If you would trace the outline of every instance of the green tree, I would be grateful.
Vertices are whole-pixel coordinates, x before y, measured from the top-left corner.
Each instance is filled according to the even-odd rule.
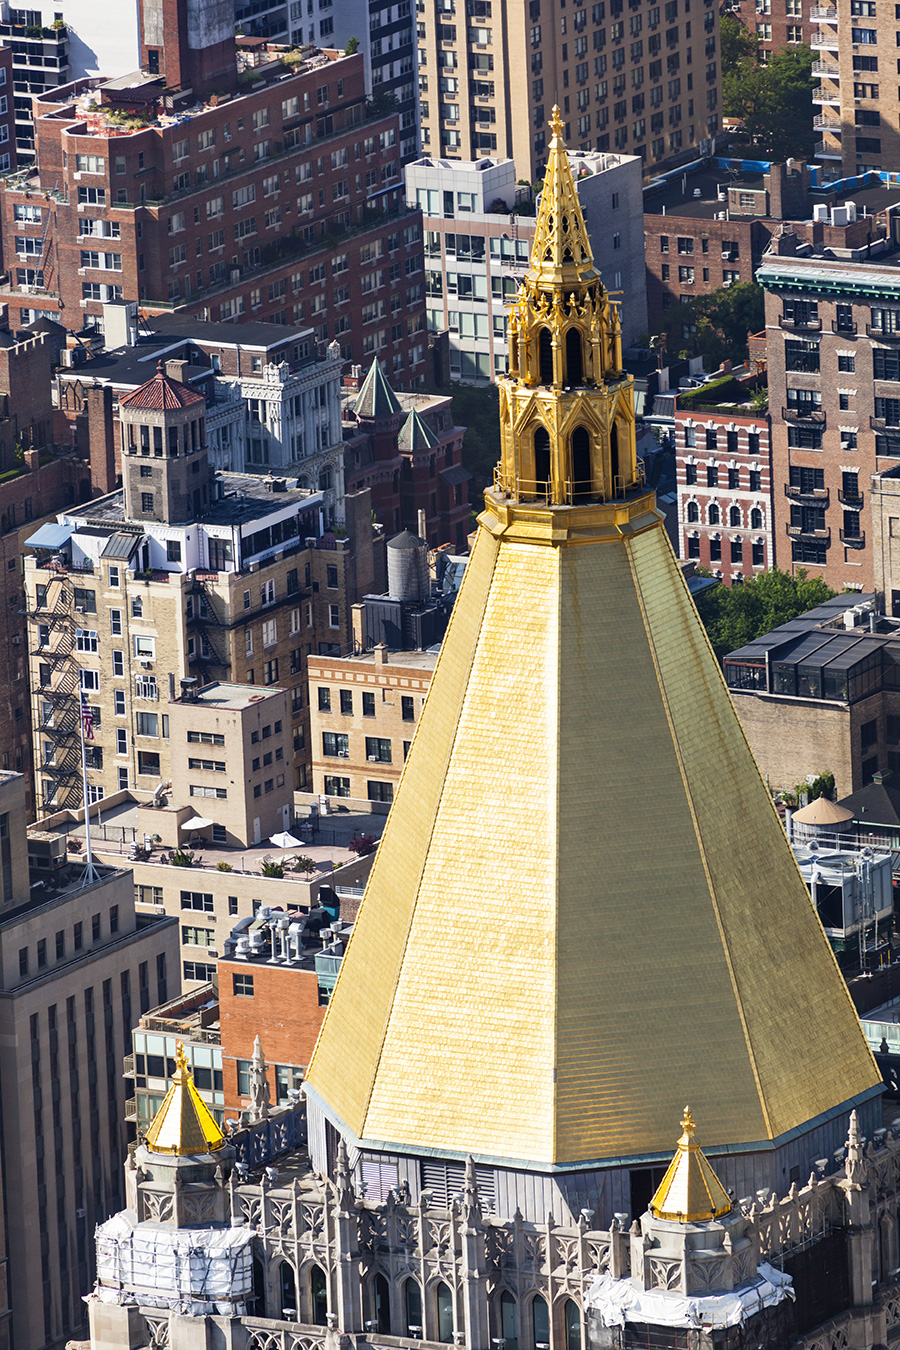
[[[745,136],[755,151],[776,161],[782,161],[792,155],[811,155],[814,149],[812,51],[804,44],[783,48],[773,53],[767,65],[759,64],[758,46],[748,33],[744,39],[729,30],[728,59],[724,55],[725,41],[723,37],[723,109],[726,116],[742,119]]]
[[[493,483],[493,471],[500,458],[499,395],[496,385],[471,385],[454,382],[452,389],[452,410],[455,424],[465,428],[462,457],[463,465],[474,475],[469,487],[470,502],[480,509],[482,491]],[[447,394],[446,388],[430,392]]]
[[[736,69],[741,61],[748,58],[758,62],[759,44],[756,36],[749,31],[734,14],[727,13],[722,15],[720,22],[720,49],[723,78]]]
[[[348,41],[345,50],[345,55],[348,56],[352,55],[358,52],[359,48],[359,40],[356,36],[351,36]]]
[[[718,366],[726,358],[737,364],[748,356],[748,336],[765,328],[764,295],[761,287],[755,282],[745,282],[721,289],[710,295],[694,297],[666,312],[664,329],[666,350],[672,355],[686,348],[691,355],[704,356],[707,366]]]
[[[810,577],[802,568],[792,575],[775,567],[731,588],[717,586],[702,592],[697,599],[697,609],[718,659],[722,660],[725,655],[832,597],[835,593],[819,577]]]

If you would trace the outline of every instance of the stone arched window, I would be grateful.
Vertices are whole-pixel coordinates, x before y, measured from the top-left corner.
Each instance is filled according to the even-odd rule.
[[[736,506],[732,506],[729,510],[729,526],[735,528],[739,528],[742,524],[741,512],[740,508]]]
[[[581,1314],[578,1306],[572,1299],[567,1299],[563,1309],[565,1340],[565,1350],[581,1350],[582,1343],[581,1326]]]
[[[499,1304],[500,1337],[505,1343],[504,1350],[518,1350],[519,1342],[518,1309],[515,1297],[509,1291],[503,1291],[500,1296]]]
[[[326,1326],[328,1305],[326,1275],[319,1265],[314,1265],[310,1268],[309,1275],[310,1309],[313,1325]]]
[[[386,1278],[382,1273],[377,1273],[374,1278],[372,1288],[374,1321],[379,1334],[386,1335],[391,1335],[390,1289]]]
[[[404,1334],[415,1339],[421,1339],[423,1331],[422,1304],[421,1290],[417,1280],[411,1277],[404,1282],[403,1290],[404,1298],[404,1311],[406,1326]]]
[[[763,528],[763,513],[759,507],[751,509],[750,520],[751,529],[759,529]]]
[[[533,1344],[536,1350],[549,1350],[550,1338],[550,1326],[548,1305],[542,1296],[536,1295],[532,1301],[531,1308]]]
[[[442,1281],[437,1284],[435,1291],[435,1321],[436,1339],[442,1343],[453,1343],[454,1324],[453,1297],[447,1284]]]
[[[687,505],[687,520],[691,523],[695,523],[699,521],[699,507],[697,502],[693,501],[689,501]]]
[[[711,525],[717,525],[721,523],[721,514],[719,506],[715,503],[711,503],[708,509],[708,523]]]
[[[287,1261],[282,1261],[279,1266],[278,1273],[278,1283],[279,1317],[283,1319],[298,1318],[298,1307],[296,1274],[292,1265]]]

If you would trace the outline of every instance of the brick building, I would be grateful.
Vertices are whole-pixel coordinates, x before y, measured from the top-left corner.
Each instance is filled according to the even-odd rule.
[[[369,495],[361,492],[345,499],[349,538],[336,539],[323,529],[322,495],[271,477],[212,473],[208,460],[204,397],[161,372],[121,402],[124,489],[100,498],[30,536],[25,579],[40,795],[45,808],[81,803],[77,729],[77,692],[85,692],[93,709],[95,736],[88,763],[93,800],[130,786],[152,790],[167,773],[169,752],[164,719],[157,716],[159,700],[174,696],[178,679],[193,675],[268,686],[285,684],[291,691],[294,787],[303,788],[308,760],[305,661],[311,651],[340,653],[350,642],[350,605],[377,585],[378,569]]]
[[[0,328],[0,554],[0,768],[23,774],[28,817],[33,818],[34,806],[27,627],[22,611],[22,543],[43,516],[72,506],[90,496],[89,465],[69,448],[54,445],[53,410],[51,403],[51,345],[47,334],[21,334],[17,337]]]
[[[312,790],[330,796],[391,803],[412,741],[438,655],[431,651],[390,652],[381,644],[373,650],[337,661],[313,657],[308,662],[312,763]]]
[[[742,168],[742,162],[722,160],[717,167],[675,178],[644,194],[648,308],[651,332],[662,324],[665,311],[674,305],[740,282],[752,282],[774,235],[789,234],[799,250],[830,250],[838,256],[863,256],[886,246],[896,228],[891,219],[900,201],[900,187],[874,181],[840,192],[812,189],[809,168],[803,160],[770,165],[766,172]]]
[[[727,585],[773,566],[771,452],[768,416],[751,408],[754,381],[742,384],[729,374],[693,394],[676,398],[675,428],[679,545],[680,556],[703,566]]]
[[[13,321],[25,325],[44,312],[73,328],[102,325],[104,301],[137,300],[144,313],[178,311],[212,321],[240,321],[243,317],[313,325],[316,342],[339,341],[343,360],[361,361],[386,348],[403,356],[394,373],[414,385],[424,373],[426,352],[421,218],[403,204],[396,113],[368,114],[362,56],[318,52],[291,68],[273,60],[247,87],[218,76],[217,92],[198,102],[198,91],[170,94],[161,75],[140,74],[121,80],[84,79],[53,91],[35,105],[37,168],[21,175],[2,192],[3,233],[16,257],[5,292]]]
[[[404,529],[417,530],[420,513],[424,515],[426,540],[432,548],[449,543],[461,552],[465,548],[470,512],[467,484],[472,475],[462,466],[462,445],[465,428],[455,426],[449,396],[395,393],[376,357],[357,393],[348,393],[344,403],[345,475],[348,490],[369,489],[376,518],[389,534]]]
[[[762,61],[766,62],[771,55],[784,48],[810,42],[815,28],[811,13],[811,7],[803,5],[802,0],[730,0],[728,7],[757,38]]]
[[[900,456],[900,357],[897,334],[900,329],[900,276],[897,252],[887,252],[870,263],[813,256],[768,256],[757,277],[765,289],[769,395],[772,414],[772,468],[776,559],[779,565],[807,567],[837,590],[872,590],[876,580],[872,553],[871,476],[896,466]]]

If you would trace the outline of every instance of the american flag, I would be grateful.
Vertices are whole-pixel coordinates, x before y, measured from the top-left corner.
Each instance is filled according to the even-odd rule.
[[[94,740],[94,735],[93,725],[94,725],[93,711],[86,701],[86,697],[82,693],[81,706],[81,713],[83,734],[85,739]]]

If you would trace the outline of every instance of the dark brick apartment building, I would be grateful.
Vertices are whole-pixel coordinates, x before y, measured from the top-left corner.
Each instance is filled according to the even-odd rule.
[[[787,230],[796,236],[798,246],[835,251],[838,256],[863,256],[891,235],[890,209],[900,204],[900,187],[872,181],[852,192],[812,189],[808,165],[800,160],[771,165],[766,173],[748,169],[735,159],[697,173],[678,176],[645,193],[645,252],[647,268],[647,295],[650,330],[655,331],[663,323],[665,311],[682,302],[737,283],[752,281],[774,234]]]
[[[757,275],[766,293],[766,327],[772,439],[776,557],[779,566],[803,566],[838,590],[896,589],[872,551],[873,504],[869,481],[900,463],[900,253],[894,250],[866,263],[820,256],[770,256]]]
[[[198,100],[196,84],[209,85],[209,73],[196,77],[195,87],[173,93],[171,73],[140,73],[117,80],[82,79],[35,100],[36,167],[4,187],[1,206],[8,280],[3,292],[13,324],[25,325],[45,313],[72,329],[101,324],[104,301],[137,300],[145,314],[176,311],[212,321],[264,320],[313,327],[316,342],[338,341],[345,361],[366,362],[379,352],[397,381],[414,386],[425,375],[426,345],[421,215],[404,206],[396,113],[371,114],[365,96],[363,56],[316,51],[298,64],[284,65],[278,56],[238,80],[235,63],[213,62],[219,89]],[[162,63],[147,51],[149,70]]]

